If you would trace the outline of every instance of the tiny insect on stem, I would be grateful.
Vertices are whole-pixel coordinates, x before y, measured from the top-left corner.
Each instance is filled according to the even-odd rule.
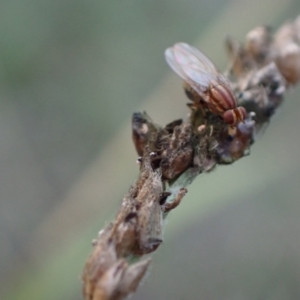
[[[230,86],[230,82],[228,80],[202,52],[190,45],[183,43],[177,43],[172,47],[167,49],[165,53],[166,60],[169,65],[185,82],[184,87],[186,93],[189,99],[196,103],[199,106],[205,106],[214,114],[220,115],[226,123],[233,127],[235,127],[245,119],[247,114],[244,108],[237,106],[237,102]]]

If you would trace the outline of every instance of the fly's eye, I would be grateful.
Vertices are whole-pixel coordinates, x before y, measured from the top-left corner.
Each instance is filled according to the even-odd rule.
[[[230,125],[234,125],[235,121],[235,116],[232,110],[228,110],[224,112],[223,117],[224,121],[228,124]]]

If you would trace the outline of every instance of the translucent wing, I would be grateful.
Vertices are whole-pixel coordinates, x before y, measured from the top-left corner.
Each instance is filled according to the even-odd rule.
[[[169,48],[165,51],[165,57],[167,62],[173,70],[197,92],[201,95],[206,91],[210,84],[214,81],[227,86],[230,86],[230,83],[224,75],[220,73],[213,63],[200,51],[194,47],[184,43],[176,43],[173,47]]]

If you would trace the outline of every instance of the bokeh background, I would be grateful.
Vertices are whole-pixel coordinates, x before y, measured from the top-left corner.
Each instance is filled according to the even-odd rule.
[[[130,122],[132,112],[145,110],[157,123],[164,124],[174,119],[186,117],[187,110],[180,80],[170,70],[164,60],[163,51],[176,42],[183,41],[198,46],[223,70],[226,66],[226,54],[224,50],[224,38],[229,34],[241,40],[249,30],[258,25],[268,24],[276,28],[287,19],[295,18],[300,12],[300,0],[155,0],[149,1],[11,0],[0,2],[0,267],[0,299],[15,300],[34,299],[53,300],[82,299],[80,277],[85,261],[91,250],[91,241],[102,227],[114,217],[123,196],[137,176],[136,154],[131,141]],[[193,184],[183,202],[168,218],[164,243],[154,255],[151,271],[132,299],[172,299],[239,300],[254,299],[291,300],[300,299],[300,122],[299,87],[290,90],[283,106],[263,133],[259,135],[250,155],[231,166],[220,167],[209,175],[202,175]]]

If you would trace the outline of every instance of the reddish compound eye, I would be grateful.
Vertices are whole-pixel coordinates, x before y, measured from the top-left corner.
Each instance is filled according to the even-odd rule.
[[[223,117],[224,121],[228,124],[230,125],[234,125],[236,121],[236,117],[233,111],[234,110],[228,110],[224,112]]]
[[[223,115],[223,118],[226,123],[230,125],[235,126],[240,122],[243,122],[246,117],[247,117],[247,113],[244,107],[238,107],[233,109],[225,111]]]

